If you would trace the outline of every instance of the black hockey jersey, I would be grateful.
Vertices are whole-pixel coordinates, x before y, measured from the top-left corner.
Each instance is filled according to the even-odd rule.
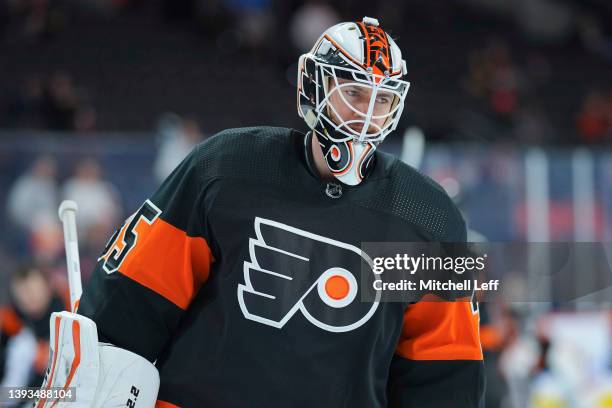
[[[79,312],[95,320],[101,339],[156,361],[161,378],[158,407],[252,408],[429,407],[477,407],[483,391],[482,360],[478,331],[478,319],[469,302],[420,302],[415,304],[362,302],[359,268],[363,260],[359,249],[362,242],[466,241],[466,227],[455,206],[438,185],[395,158],[377,151],[375,166],[361,186],[349,187],[320,179],[312,166],[309,137],[288,128],[257,127],[227,130],[199,144],[163,184],[111,238],[82,297]]]

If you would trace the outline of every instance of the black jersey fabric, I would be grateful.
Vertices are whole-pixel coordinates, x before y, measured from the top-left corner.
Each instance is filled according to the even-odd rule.
[[[482,356],[478,334],[478,317],[467,302],[361,303],[358,278],[355,299],[348,304],[330,296],[321,280],[331,270],[357,275],[362,259],[357,250],[362,242],[465,242],[467,229],[457,209],[438,185],[394,157],[377,151],[375,166],[361,185],[352,187],[320,179],[308,154],[310,139],[293,129],[264,127],[225,130],[198,145],[139,210],[110,239],[82,296],[79,312],[95,320],[101,339],[135,352],[157,363],[161,378],[159,406],[227,408],[268,407],[368,407],[478,407],[483,393]]]

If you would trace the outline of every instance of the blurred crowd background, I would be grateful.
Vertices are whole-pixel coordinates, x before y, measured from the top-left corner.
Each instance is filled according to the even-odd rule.
[[[297,56],[310,48],[324,29],[340,21],[377,17],[403,50],[411,85],[401,126],[382,146],[438,181],[456,201],[467,219],[472,241],[612,241],[612,3],[607,0],[406,0],[402,1],[190,0],[0,0],[0,281],[0,385],[39,384],[47,362],[48,314],[64,306],[67,290],[62,233],[57,216],[58,203],[66,197],[77,201],[82,271],[86,280],[112,231],[143,202],[196,143],[224,128],[259,125],[285,126],[305,130],[295,108]],[[481,305],[483,346],[486,356],[489,408],[612,407],[610,293],[604,291],[594,298],[565,304],[494,302]]]

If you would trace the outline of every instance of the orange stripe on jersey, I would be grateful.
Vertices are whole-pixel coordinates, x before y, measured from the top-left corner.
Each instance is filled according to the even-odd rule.
[[[182,230],[157,217],[151,225],[143,222],[134,227],[138,235],[138,240],[133,248],[128,252],[119,268],[119,272],[159,294],[184,310],[188,307],[195,294],[208,277],[210,266],[213,261],[212,253],[205,239],[198,237],[190,237]]]
[[[404,315],[404,322],[402,332],[396,353],[407,359],[416,360],[483,360],[479,336],[479,327],[478,314],[472,313],[472,306],[470,302],[427,302],[423,301],[409,306]]]
[[[156,408],[180,408],[180,407],[171,403],[159,400],[157,400],[155,407]]]
[[[13,309],[9,307],[2,307],[0,310],[0,327],[3,332],[8,336],[13,336],[19,333],[22,327],[22,322]]]

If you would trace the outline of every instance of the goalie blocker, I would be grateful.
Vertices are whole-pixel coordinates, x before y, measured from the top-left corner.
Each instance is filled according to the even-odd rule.
[[[96,326],[92,319],[66,311],[52,314],[50,324],[50,347],[49,362],[42,389],[56,388],[75,389],[76,402],[65,402],[41,399],[34,402],[34,407],[39,408],[62,407],[80,408],[133,407],[151,408],[155,406],[160,381],[158,372],[154,365],[139,355],[106,343],[99,343]]]

